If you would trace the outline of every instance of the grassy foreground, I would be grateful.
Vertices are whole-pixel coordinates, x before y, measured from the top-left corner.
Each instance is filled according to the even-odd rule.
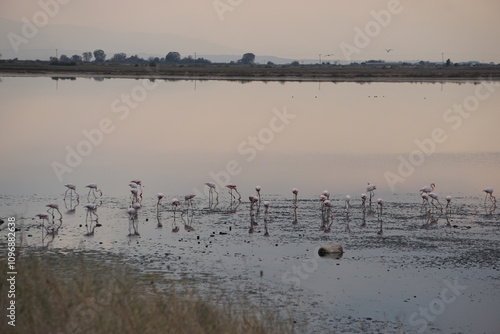
[[[0,304],[2,308],[2,318],[0,322],[0,333],[65,333],[69,334],[80,333],[250,333],[293,333],[293,329],[268,311],[258,310],[250,305],[238,304],[238,301],[230,301],[228,296],[202,296],[182,287],[165,292],[157,290],[149,277],[139,273],[81,255],[46,253],[38,256],[28,255],[17,258],[16,297],[16,327],[7,324],[6,307],[8,303],[7,264],[4,256],[0,261]]]

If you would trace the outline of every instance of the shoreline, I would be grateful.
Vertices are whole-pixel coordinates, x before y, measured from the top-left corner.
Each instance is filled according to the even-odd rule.
[[[142,79],[167,80],[188,80],[211,81],[243,81],[290,82],[378,82],[395,83],[399,82],[404,83],[420,82],[437,83],[460,83],[490,81],[500,81],[500,78],[489,78],[485,77],[481,78],[446,78],[424,77],[346,77],[327,78],[321,77],[300,77],[294,76],[276,77],[262,77],[240,76],[199,76],[187,75],[183,76],[177,75],[137,75],[113,73],[106,74],[98,73],[70,73],[52,72],[48,73],[22,72],[4,72],[0,71],[0,77],[51,77],[57,80],[61,80],[81,78],[92,79],[92,78],[113,79]]]
[[[216,80],[239,81],[318,82],[458,82],[500,81],[500,66],[471,67],[429,68],[412,67],[388,68],[357,66],[266,66],[262,65],[244,66],[225,65],[195,66],[159,65],[154,67],[116,64],[84,64],[72,66],[58,66],[36,63],[8,63],[2,62],[0,66],[0,77],[52,77],[56,79],[87,78],[108,78],[174,80]]]

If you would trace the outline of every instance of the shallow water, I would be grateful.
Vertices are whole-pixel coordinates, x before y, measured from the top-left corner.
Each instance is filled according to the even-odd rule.
[[[63,80],[6,77],[0,82],[1,118],[0,217],[16,216],[23,231],[22,244],[37,249],[101,250],[119,254],[143,271],[158,273],[167,279],[193,282],[201,291],[220,289],[246,297],[259,306],[274,308],[300,325],[307,322],[306,332],[405,332],[434,331],[438,332],[495,333],[500,327],[498,318],[499,212],[489,201],[485,206],[482,188],[489,186],[500,189],[498,174],[500,170],[499,94],[495,92],[458,124],[443,119],[448,110],[472,97],[481,83],[304,83],[200,81],[150,81],[119,79],[98,81],[89,79]],[[186,231],[179,212],[175,213],[178,232],[172,233],[173,215],[169,200],[191,192],[197,193],[191,232]],[[130,236],[130,221],[126,211],[130,204],[128,181],[139,177],[144,183],[144,199],[138,217],[138,236]],[[453,196],[451,209],[442,214],[436,208],[431,218],[423,210],[418,188],[434,182],[443,206],[446,194]],[[204,182],[236,183],[244,200],[238,207],[230,206],[228,192],[219,187],[220,204],[209,209]],[[268,237],[264,237],[263,207],[256,218],[259,224],[251,235],[248,197],[261,184],[263,199],[270,201]],[[46,211],[45,204],[58,203],[64,217],[56,236],[47,236],[35,215]],[[86,222],[87,192],[84,185],[96,181],[105,193],[97,211],[100,227]],[[319,194],[326,188],[332,192],[334,219],[331,233],[322,232]],[[416,144],[430,138],[434,129],[441,128],[447,139],[437,143],[430,154],[411,153],[422,148]],[[316,254],[320,245],[340,242],[346,251],[340,259],[321,258]],[[360,197],[368,182],[378,185],[373,205],[365,211],[365,228]],[[81,202],[63,202],[64,183],[76,183]],[[94,137],[95,145],[81,131],[94,131],[104,119],[109,133]],[[299,187],[298,224],[293,226],[292,187]],[[376,235],[380,228],[375,198],[384,197],[383,236]],[[155,194],[165,192],[158,229]],[[66,161],[68,148],[88,153],[77,159]],[[352,195],[350,217],[344,213],[344,194]],[[388,171],[405,179],[391,186],[386,178]],[[126,111],[123,97],[134,93],[138,98]],[[398,171],[402,160],[409,161],[414,158],[413,170]],[[53,168],[54,162],[67,165],[59,180]],[[421,313],[421,307],[431,310],[427,320]],[[463,287],[454,295],[448,285]],[[138,87],[151,87],[143,97]]]
[[[479,194],[486,185],[499,188],[497,175],[500,168],[500,134],[496,125],[500,123],[498,83],[488,84],[477,82],[451,83],[386,83],[276,82],[180,81],[117,79],[96,80],[81,78],[74,80],[54,80],[50,78],[5,77],[0,84],[1,113],[0,136],[3,172],[0,176],[0,194],[60,194],[63,183],[73,183],[80,187],[92,182],[99,184],[106,195],[118,196],[128,192],[127,181],[140,177],[151,193],[162,192],[176,193],[203,192],[203,182],[212,181],[220,185],[235,182],[247,197],[258,183],[276,194],[288,195],[292,187],[299,188],[302,196],[312,197],[325,188],[338,193],[361,194],[368,181],[377,185],[379,190],[398,193],[412,192],[432,182],[437,184],[436,193],[461,192]],[[473,103],[477,92],[489,95],[463,116],[451,110],[457,105]],[[434,141],[432,134],[437,128],[442,130],[436,138],[439,142]]]
[[[173,234],[173,213],[169,203],[161,204],[159,220],[163,227],[158,227],[155,197],[146,196],[138,216],[138,236],[129,236],[128,198],[104,197],[97,211],[99,227],[95,228],[92,236],[85,235],[96,225],[86,220],[86,211],[80,203],[72,214],[63,213],[63,223],[55,237],[46,235],[38,220],[30,218],[44,209],[44,204],[56,201],[65,207],[61,197],[20,196],[2,196],[1,212],[11,214],[19,211],[18,224],[23,230],[23,244],[38,249],[63,249],[98,250],[120,254],[128,262],[146,272],[161,274],[165,279],[194,282],[197,289],[208,292],[215,289],[238,294],[263,307],[270,307],[295,320],[299,326],[308,322],[307,332],[318,332],[327,330],[350,331],[417,332],[424,327],[444,332],[494,333],[499,325],[495,312],[498,307],[499,242],[500,220],[498,209],[484,204],[482,197],[462,196],[454,198],[449,212],[441,215],[439,210],[434,212],[435,224],[428,225],[417,193],[397,197],[386,193],[388,199],[383,214],[383,236],[378,236],[379,224],[377,215],[366,210],[366,227],[362,227],[363,213],[360,199],[353,199],[349,217],[350,232],[346,231],[346,216],[340,196],[334,196],[334,222],[330,233],[320,232],[321,216],[319,201],[302,199],[298,203],[298,225],[293,225],[292,201],[273,194],[265,197],[270,203],[268,227],[269,237],[264,236],[265,227],[262,209],[256,218],[258,223],[253,234],[249,234],[250,219],[248,202],[244,202],[235,210],[228,210],[229,201],[221,201],[215,210],[208,210],[206,199],[197,199],[191,225],[194,231],[186,231],[180,213],[176,212],[176,223],[181,229]],[[322,258],[317,255],[319,246],[332,243],[341,243],[346,251],[340,259]],[[441,308],[431,305],[449,285],[461,287],[456,295],[449,290],[444,295],[452,301]],[[419,315],[420,307],[435,310],[431,322]]]

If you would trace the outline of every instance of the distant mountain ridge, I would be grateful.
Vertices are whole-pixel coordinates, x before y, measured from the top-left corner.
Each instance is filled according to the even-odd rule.
[[[173,34],[162,33],[154,34],[135,32],[129,32],[123,33],[107,31],[90,27],[66,25],[47,25],[38,29],[38,33],[33,37],[27,39],[28,43],[19,43],[19,53],[15,52],[9,37],[9,33],[13,33],[23,38],[22,29],[24,23],[6,19],[0,19],[0,48],[3,58],[36,59],[46,60],[51,56],[55,56],[56,49],[58,49],[58,55],[65,54],[69,56],[73,54],[80,54],[85,51],[93,51],[97,49],[103,49],[110,58],[114,53],[123,52],[132,55],[147,52],[153,55],[164,56],[170,51],[176,51],[186,56],[190,54],[194,56],[195,51],[198,55],[206,54],[243,54],[244,50],[238,50],[207,41]]]

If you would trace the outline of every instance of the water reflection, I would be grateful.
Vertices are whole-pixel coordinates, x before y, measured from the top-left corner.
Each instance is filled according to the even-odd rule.
[[[118,79],[96,81],[91,79],[59,80],[56,92],[51,78],[23,78],[9,77],[3,79],[0,95],[2,102],[0,141],[10,143],[0,148],[0,154],[5,157],[2,167],[5,172],[0,175],[0,188],[4,194],[59,193],[58,187],[68,182],[85,185],[85,180],[91,179],[105,187],[107,195],[121,194],[123,181],[138,173],[159,192],[178,194],[187,188],[202,192],[204,182],[211,181],[221,190],[227,184],[238,183],[238,189],[249,193],[257,182],[274,194],[286,195],[292,185],[300,188],[302,197],[309,198],[325,187],[334,188],[336,193],[362,193],[368,179],[383,193],[391,191],[385,176],[386,172],[397,173],[401,156],[407,160],[410,153],[420,148],[414,142],[422,142],[437,128],[444,129],[447,139],[436,147],[404,182],[397,185],[396,193],[411,192],[428,179],[439,181],[441,187],[450,193],[461,191],[480,192],[478,185],[487,185],[500,167],[500,154],[496,143],[500,142],[500,134],[495,127],[500,121],[496,106],[500,105],[500,94],[496,93],[480,103],[478,110],[462,121],[460,129],[454,129],[443,117],[446,111],[475,92],[475,83],[321,83],[321,91],[316,83],[249,82],[243,85],[234,81],[198,81],[196,91],[189,80],[155,80],[157,88],[148,92],[147,96],[128,105],[122,102],[122,97],[131,95],[140,80]],[[64,166],[60,171],[62,182],[54,171],[54,162]],[[217,201],[215,192],[208,206],[213,207]],[[102,120],[110,131],[101,131]],[[288,122],[275,121],[279,114]],[[453,176],[449,172],[449,165],[454,165]]]
[[[86,210],[86,215],[85,222],[86,232],[85,236],[93,236],[95,231],[95,228],[100,226],[99,221],[98,223],[99,217],[97,212],[98,206],[99,208],[102,204],[102,200],[98,202],[95,198],[94,202],[85,204],[84,207]]]

